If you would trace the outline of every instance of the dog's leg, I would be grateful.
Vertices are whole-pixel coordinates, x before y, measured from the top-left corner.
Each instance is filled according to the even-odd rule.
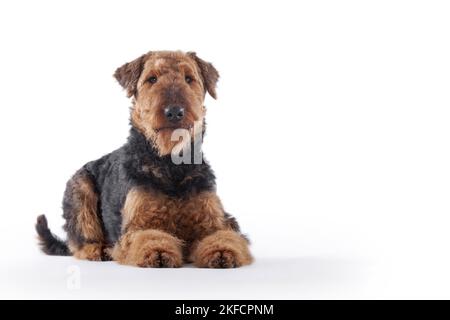
[[[174,220],[172,216],[176,211],[176,204],[165,196],[151,193],[142,188],[133,188],[127,195],[122,211],[122,230],[123,234],[112,250],[111,257],[116,261],[122,264],[132,265],[142,267],[180,267],[183,262],[182,250],[183,242],[174,235]]]
[[[81,169],[68,181],[65,192],[63,202],[63,215],[66,220],[64,227],[68,234],[68,242],[70,251],[76,258],[96,261],[107,260],[104,254],[104,237],[98,210],[98,195],[95,189],[93,179],[84,169]]]
[[[142,267],[181,267],[183,262],[182,249],[182,241],[166,232],[158,230],[151,229],[147,230],[129,231],[123,235],[112,251],[111,255],[114,260],[122,264],[131,265]]]
[[[221,201],[215,192],[202,192],[192,197],[183,203],[183,207],[181,211],[181,216],[185,217],[179,221],[185,226],[183,238],[190,239],[186,248],[186,260],[193,262],[197,267],[226,268],[237,267],[251,263],[252,259],[248,247],[248,241],[240,232],[238,223],[233,217],[224,211]]]
[[[191,259],[196,266],[210,268],[231,268],[243,266],[251,263],[253,259],[248,248],[248,242],[242,235],[235,231],[231,230],[220,230],[204,238],[192,247]]]

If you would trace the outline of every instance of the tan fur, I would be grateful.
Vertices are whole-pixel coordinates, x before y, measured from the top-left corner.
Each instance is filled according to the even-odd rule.
[[[240,235],[234,231],[226,230],[218,231],[213,234],[208,236],[199,242],[192,250],[191,259],[197,267],[220,268],[224,268],[239,267],[245,265],[250,264],[253,260],[248,248],[248,242]]]
[[[166,232],[183,241],[184,246],[183,248],[184,256],[187,261],[192,261],[192,250],[199,245],[198,241],[218,231],[230,232],[239,238],[227,236],[222,239],[225,241],[225,248],[231,246],[236,249],[230,253],[232,255],[237,254],[235,261],[237,266],[249,263],[249,252],[244,250],[248,245],[246,240],[233,231],[225,231],[230,229],[229,224],[225,221],[223,208],[219,198],[214,192],[203,192],[185,199],[175,199],[161,193],[150,192],[141,188],[135,188],[129,192],[122,211],[123,217],[123,230],[129,237],[135,232],[139,232],[143,230],[160,230]],[[209,242],[200,242],[202,249]],[[228,239],[231,239],[233,243],[227,244]]]
[[[113,259],[121,264],[132,265],[142,267],[179,267],[183,264],[182,249],[182,241],[179,239],[165,232],[158,230],[141,230],[137,231],[130,231],[124,234],[114,248],[111,254]]]
[[[85,244],[80,247],[73,244],[69,243],[69,248],[75,258],[82,259],[82,260],[101,261],[103,256],[104,256],[103,252],[103,248],[102,244],[96,243],[89,244]]]
[[[190,241],[201,239],[217,230],[225,229],[224,212],[223,207],[219,198],[214,192],[203,192],[195,195],[182,202],[179,214],[180,217],[177,222],[177,234],[183,239]]]
[[[142,72],[137,82],[131,115],[131,120],[134,126],[144,134],[149,139],[153,141],[158,148],[160,155],[169,155],[173,148],[179,141],[170,141],[174,128],[167,128],[172,125],[166,122],[163,111],[167,104],[165,100],[168,90],[170,90],[171,99],[174,99],[185,108],[185,118],[182,123],[177,124],[177,128],[182,128],[188,130],[192,139],[193,133],[193,128],[196,122],[202,123],[205,110],[203,106],[205,91],[203,78],[199,67],[194,58],[189,55],[179,52],[156,52],[148,55],[142,68]],[[149,83],[148,80],[151,76],[157,77],[158,81],[154,84]],[[185,80],[186,75],[190,77],[194,80],[189,85]]]
[[[123,221],[122,226],[124,230],[129,231],[149,229],[159,229],[173,234],[186,241],[192,241],[196,239],[201,238],[217,230],[225,229],[224,212],[220,200],[214,192],[203,192],[185,199],[172,198],[161,193],[151,192],[141,188],[134,188],[128,194],[122,211],[123,217]]]
[[[98,197],[95,191],[92,182],[88,179],[84,177],[80,177],[76,182],[75,180],[76,185],[75,190],[77,197],[79,206],[78,210],[77,221],[77,226],[84,238],[93,241],[103,241],[103,235],[100,222],[97,213]]]
[[[196,240],[201,239],[218,230],[228,229],[229,227],[224,218],[224,211],[219,198],[214,192],[203,192],[186,199],[182,199],[172,198],[161,193],[150,192],[141,188],[134,188],[128,194],[122,212],[123,218],[122,227],[122,231],[129,233],[141,230],[156,229],[164,231],[169,233],[184,241],[183,254],[186,260],[190,261],[189,257],[192,247]]]
[[[102,252],[104,244],[104,238],[100,220],[97,213],[98,207],[98,197],[93,184],[90,178],[82,173],[74,176],[69,182],[70,197],[72,198],[73,212],[76,229],[83,238],[85,243],[81,243],[69,242],[69,249],[76,258],[97,261],[102,260]]]

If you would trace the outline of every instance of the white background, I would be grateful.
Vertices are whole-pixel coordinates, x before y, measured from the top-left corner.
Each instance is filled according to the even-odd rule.
[[[75,1],[2,1],[0,7],[0,125],[1,153],[0,298],[267,298],[450,298],[449,216],[450,168],[450,7],[447,1],[222,1]],[[217,173],[218,191],[227,210],[235,215],[253,243],[255,265],[235,270],[205,270],[192,267],[174,270],[139,269],[110,263],[81,262],[69,257],[46,257],[37,250],[33,226],[36,215],[45,213],[53,230],[62,237],[61,201],[66,181],[81,165],[119,147],[127,137],[130,102],[112,76],[114,69],[145,52],[158,49],[196,51],[200,57],[213,62],[221,74],[217,101],[207,98],[209,128],[203,150]],[[80,278],[79,287],[71,285],[75,269]]]

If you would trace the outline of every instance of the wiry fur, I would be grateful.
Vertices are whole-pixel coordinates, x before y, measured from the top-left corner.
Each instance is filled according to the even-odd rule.
[[[204,120],[205,110],[203,102],[206,91],[215,98],[215,86],[219,75],[213,66],[197,57],[195,53],[167,52],[150,52],[117,69],[115,77],[133,99],[130,135],[125,145],[97,160],[87,163],[67,183],[63,201],[63,215],[66,220],[64,227],[68,237],[67,243],[56,238],[49,230],[44,216],[39,217],[36,227],[42,248],[47,254],[64,255],[72,254],[79,259],[98,260],[114,259],[120,263],[144,267],[180,267],[182,263],[191,261],[200,267],[234,267],[248,264],[252,261],[246,238],[241,234],[236,220],[225,211],[215,192],[215,177],[208,163],[204,160],[199,164],[174,164],[169,153],[173,146],[167,141],[173,128],[169,127],[161,113],[165,105],[180,104],[186,109],[186,116],[179,126],[191,131],[195,122],[200,122],[203,134],[205,129]],[[150,75],[158,75],[158,82],[152,85],[146,82]],[[184,82],[188,74],[192,82]]]

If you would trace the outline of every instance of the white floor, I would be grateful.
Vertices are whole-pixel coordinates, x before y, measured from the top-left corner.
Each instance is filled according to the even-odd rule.
[[[79,261],[69,257],[48,257],[41,256],[18,261],[6,271],[2,265],[2,288],[0,298],[80,299],[84,298],[165,299],[282,299],[351,297],[356,292],[360,292],[363,279],[361,272],[367,266],[347,261],[309,257],[286,259],[273,259],[265,258],[257,259],[253,266],[230,270],[219,270],[199,269],[189,266],[179,269],[143,269],[121,266],[113,262],[100,263]]]
[[[317,248],[308,252],[306,246],[300,247],[290,257],[268,250],[270,239],[256,238],[252,250],[255,255],[255,263],[247,267],[226,270],[198,269],[189,265],[178,269],[144,269],[120,265],[114,262],[92,262],[76,260],[72,257],[58,257],[46,256],[38,250],[32,230],[22,230],[19,234],[18,227],[0,226],[2,260],[0,264],[0,299],[346,299],[437,298],[450,298],[450,261],[443,242],[440,248],[427,245],[420,251],[411,252],[403,248],[383,246],[384,255],[372,250],[365,254],[346,254],[337,250],[333,253],[321,251]],[[336,248],[343,247],[343,243],[336,239],[335,244]],[[281,239],[275,239],[275,243],[282,243]]]

